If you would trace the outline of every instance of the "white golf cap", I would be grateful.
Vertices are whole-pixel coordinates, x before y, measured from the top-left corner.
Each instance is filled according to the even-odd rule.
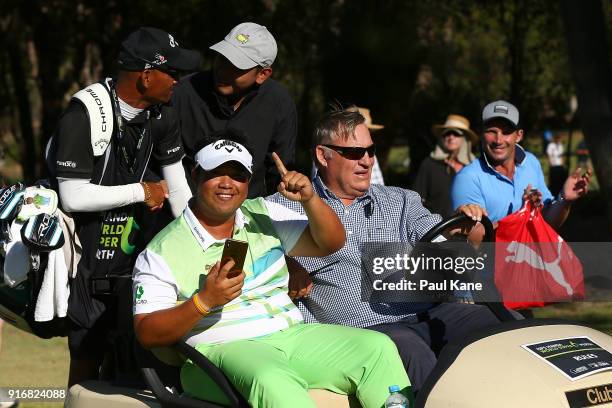
[[[250,22],[246,22],[240,24],[233,28],[227,36],[221,41],[211,46],[211,49],[221,54],[231,62],[236,67],[240,69],[250,69],[256,66],[260,66],[264,68],[270,67],[273,63],[277,54],[277,45],[275,39],[265,26]]]
[[[221,139],[207,145],[197,152],[195,156],[196,163],[205,171],[209,171],[214,169],[229,161],[235,161],[239,163],[248,170],[249,173],[252,174],[252,157],[245,146],[231,140]]]

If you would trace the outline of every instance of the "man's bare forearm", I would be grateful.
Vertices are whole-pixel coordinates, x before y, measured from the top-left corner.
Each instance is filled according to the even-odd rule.
[[[571,206],[571,202],[565,200],[559,201],[555,200],[552,204],[544,208],[543,213],[544,218],[548,224],[552,226],[555,230],[561,227],[567,218],[570,212]]]
[[[196,324],[202,317],[191,299],[175,307],[146,314],[135,315],[134,320],[134,326],[137,337],[142,346],[146,348],[169,346],[176,343],[186,335]]]
[[[309,227],[312,238],[320,250],[328,254],[335,252],[344,246],[346,237],[344,228],[335,212],[315,194],[311,199],[302,204],[309,221]]]

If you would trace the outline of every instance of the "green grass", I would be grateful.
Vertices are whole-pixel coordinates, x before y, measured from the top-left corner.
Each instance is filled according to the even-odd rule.
[[[612,303],[604,302],[597,303],[581,302],[574,302],[549,306],[534,310],[535,317],[545,318],[556,318],[565,319],[578,322],[606,333],[612,336]]]
[[[65,388],[67,384],[69,361],[69,357],[66,338],[56,338],[45,340],[15,328],[5,322],[3,326],[2,345],[0,352],[0,386],[31,387],[43,388],[44,387]],[[19,406],[25,408],[44,407],[42,408],[62,407],[63,403],[46,403],[22,402]]]

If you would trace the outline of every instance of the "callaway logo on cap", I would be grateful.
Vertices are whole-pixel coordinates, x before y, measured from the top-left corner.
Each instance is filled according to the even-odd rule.
[[[212,170],[229,161],[235,161],[239,163],[248,170],[249,173],[252,174],[252,157],[244,145],[231,140],[223,139],[209,144],[197,152],[195,159],[196,163],[206,171]]]

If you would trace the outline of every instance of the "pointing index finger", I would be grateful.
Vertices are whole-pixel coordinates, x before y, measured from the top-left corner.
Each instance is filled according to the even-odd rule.
[[[272,152],[272,158],[278,170],[281,177],[284,177],[287,172],[288,172],[282,161],[276,152]]]

